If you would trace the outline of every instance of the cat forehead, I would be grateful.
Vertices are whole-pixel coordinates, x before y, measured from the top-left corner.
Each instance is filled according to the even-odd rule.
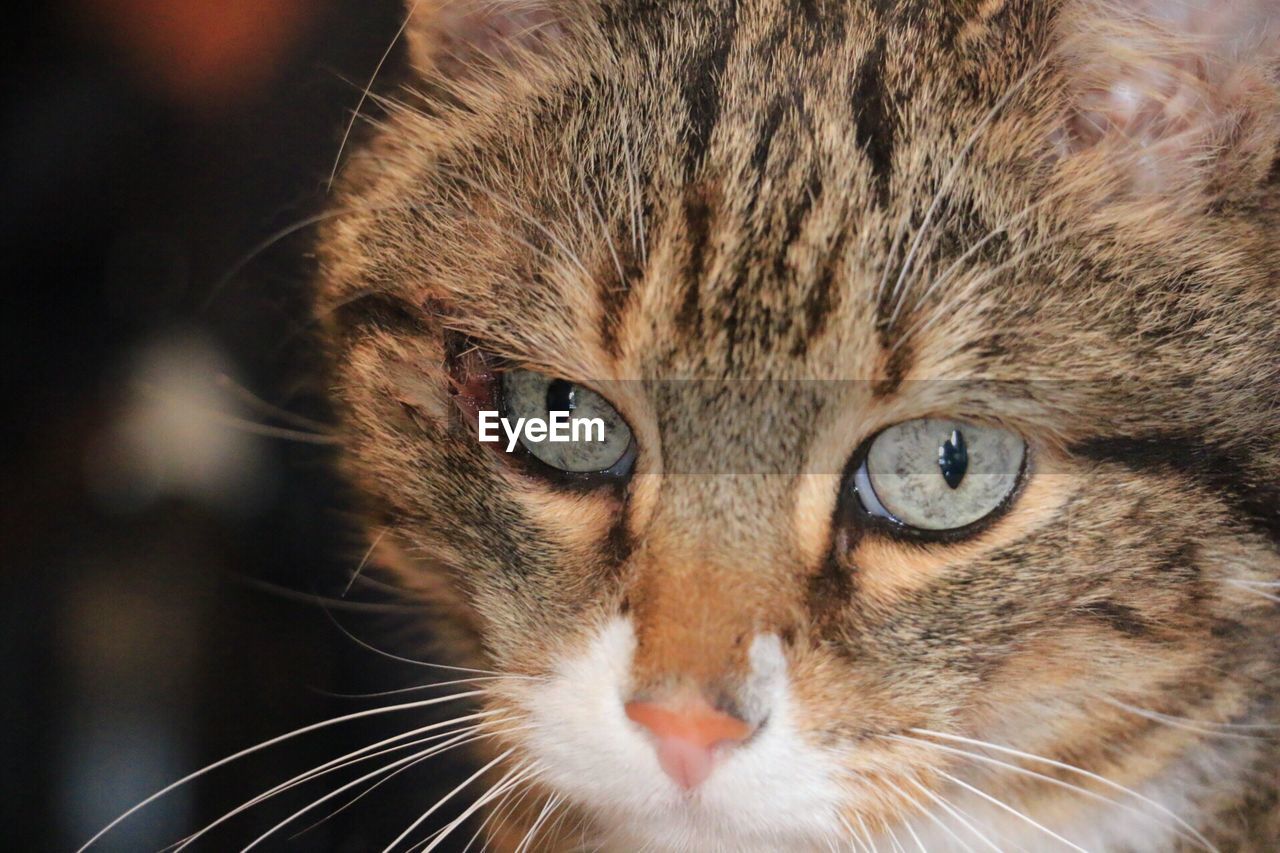
[[[813,14],[765,14],[778,4],[745,4],[737,9],[687,4],[647,18],[614,21],[590,56],[511,97],[488,104],[489,114],[466,110],[447,116],[406,113],[396,128],[398,155],[412,165],[390,175],[397,197],[417,198],[409,223],[388,229],[399,247],[421,242],[417,259],[430,267],[410,279],[464,282],[478,293],[457,294],[465,312],[503,322],[517,314],[525,326],[593,321],[595,337],[611,339],[623,331],[613,319],[631,309],[659,326],[647,343],[695,342],[698,359],[717,349],[730,363],[804,357],[810,341],[853,294],[873,306],[901,274],[882,263],[898,227],[918,221],[970,133],[1018,73],[983,71],[995,47],[976,49],[962,75],[937,56],[929,66],[920,56],[924,43],[944,44],[969,22],[971,42],[983,39],[968,17],[937,12],[888,20],[857,4],[817,5]],[[975,149],[971,162],[949,176],[951,203],[937,230],[978,232],[983,226],[966,183],[987,152]],[[551,341],[508,342],[522,356]]]

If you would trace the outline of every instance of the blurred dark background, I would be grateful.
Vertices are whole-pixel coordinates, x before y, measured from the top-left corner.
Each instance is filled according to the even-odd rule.
[[[356,643],[346,631],[375,645],[389,624],[416,615],[369,578],[343,593],[364,549],[333,467],[321,368],[308,336],[308,219],[322,209],[326,184],[345,129],[401,22],[400,0],[65,0],[26,6],[30,19],[9,21],[2,131],[4,308],[1,314],[5,403],[0,529],[3,686],[0,690],[0,845],[9,850],[74,850],[116,815],[185,774],[245,747],[313,722],[386,704],[389,698],[344,699],[333,694],[391,690],[425,682],[432,672],[392,661]],[[147,807],[101,840],[98,850],[159,850],[289,776],[424,721],[413,713],[332,727],[214,772]],[[459,768],[435,760],[406,772],[319,826],[292,837],[365,789],[355,786],[274,835],[262,849],[379,851],[451,785]],[[380,765],[375,761],[289,792],[203,838],[197,849],[237,849],[283,817]],[[395,86],[403,59],[396,48],[377,77],[377,92]]]

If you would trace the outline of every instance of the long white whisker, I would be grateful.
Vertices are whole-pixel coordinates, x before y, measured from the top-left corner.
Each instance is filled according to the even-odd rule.
[[[985,834],[975,827],[968,818],[972,817],[941,795],[930,790],[915,780],[911,780],[923,792],[936,803],[962,826],[967,829],[984,844],[997,853],[1003,853],[999,847]]]
[[[917,728],[910,730],[919,734],[988,749],[1050,766],[1080,775],[1132,797],[1165,814],[1186,830],[1203,846],[1214,853],[1219,853],[1216,847],[1195,828],[1168,808],[1157,802],[1103,776],[1063,762],[997,744],[957,735]]]
[[[354,112],[345,130],[328,179],[327,189],[331,191],[342,161],[342,158],[354,127],[378,77],[393,51],[406,31],[414,16],[421,0],[414,0],[402,23],[379,60],[357,104]]]
[[[384,853],[389,853],[442,806],[482,775],[507,758],[515,751],[514,747],[508,749],[478,770],[440,799],[424,813],[416,819],[384,849]]]
[[[245,757],[291,739],[342,723],[377,715],[417,709],[447,702],[482,695],[486,692],[477,690],[440,697],[356,712],[305,726],[247,748],[210,764],[168,785],[129,809],[100,830],[79,848],[77,853],[85,850],[114,828],[134,814],[172,791],[219,768]]]
[[[487,675],[429,683],[383,691],[379,691],[364,693],[341,693],[329,691],[317,691],[322,695],[330,698],[356,700],[378,699],[393,696],[425,691],[441,687],[471,684],[481,684],[490,682],[521,679],[521,676]]]
[[[263,399],[225,373],[220,373],[214,378],[215,385],[237,397],[240,401],[267,416],[291,423],[296,427],[318,433],[323,433],[332,430],[331,425],[301,415]]]
[[[926,817],[940,828],[968,853],[974,853],[973,848],[956,834],[953,830],[930,809],[925,807],[913,798],[907,795],[905,791],[895,783],[887,779],[882,779],[881,783],[898,793],[904,799],[916,805]],[[935,795],[913,778],[908,777],[907,781],[914,785],[933,800]],[[922,852],[924,849],[922,843],[921,846]]]
[[[462,825],[474,813],[499,796],[522,782],[535,772],[534,768],[528,765],[519,765],[506,774],[487,792],[479,798],[456,818],[444,827],[426,845],[421,847],[422,853],[429,853],[446,840],[458,826]]]
[[[1224,730],[1216,727],[1221,725],[1225,728],[1228,724],[1199,723],[1143,709],[1106,697],[1098,697],[1104,702],[1134,715],[1175,728],[1206,736],[1250,740],[1262,739],[1262,735],[1238,731]]]
[[[845,816],[838,814],[837,818],[845,830],[851,849],[856,852],[865,850],[865,853],[871,853],[871,850],[865,848],[853,826]]]
[[[541,811],[517,847],[515,853],[523,853],[533,841],[544,823],[563,800],[562,796],[553,794],[549,796]]]
[[[904,820],[902,824],[915,843],[921,853],[928,853],[922,841],[914,829],[910,820]],[[907,796],[904,792],[899,789],[899,792],[907,801],[918,809],[922,807],[914,798]]]
[[[200,311],[208,311],[219,294],[235,277],[242,270],[268,249],[290,236],[327,220],[351,213],[372,209],[364,207],[354,208],[335,208],[310,216],[284,227],[265,238],[251,249],[214,283],[201,303]]]
[[[514,789],[510,792],[495,806],[481,823],[464,849],[462,853],[469,853],[472,847],[485,831],[491,822],[497,827],[501,827],[506,815],[517,811],[532,790],[534,786],[524,786],[516,796]]]
[[[391,527],[383,527],[378,533],[369,546],[344,588],[340,597],[345,598],[350,592],[352,587],[356,581],[368,564],[377,548],[385,537],[390,531]]]
[[[860,814],[855,814],[855,818],[866,842],[869,849],[874,853],[878,853],[873,837]]]
[[[983,763],[1056,786],[1093,800],[1124,810],[1144,820],[1153,822],[1160,826],[1168,826],[1156,816],[1143,810],[1057,778],[985,755],[922,739],[893,734],[893,738],[934,749]],[[1169,828],[1183,839],[1195,842],[1194,838],[1178,827]]]
[[[175,849],[180,851],[222,824],[240,814],[286,791],[317,778],[361,762],[373,759],[399,750],[411,748],[442,739],[467,737],[477,730],[479,726],[472,726],[460,731],[449,731],[385,748],[387,744],[430,730],[434,730],[494,713],[488,712],[428,726],[413,733],[402,734],[353,751],[295,776],[242,803],[186,838]]]
[[[1234,580],[1228,579],[1223,582],[1227,584],[1251,593],[1274,602],[1280,603],[1280,595],[1273,594],[1260,589],[1253,585]]]
[[[266,840],[282,828],[313,809],[351,789],[360,786],[370,780],[400,767],[412,765],[428,759],[436,754],[439,747],[433,747],[432,749],[411,755],[393,762],[343,785],[331,792],[321,797],[290,815],[256,838],[241,850],[246,853]],[[486,736],[481,735],[474,738],[478,740]]]
[[[398,768],[372,783],[364,790],[328,814],[290,836],[290,841],[300,837],[349,808],[398,776],[415,766],[418,761]],[[477,736],[478,726],[459,733],[448,733],[449,740],[438,745],[429,756],[422,756],[423,758],[436,756],[454,748],[468,745],[484,738],[484,734]],[[372,755],[379,755],[438,739],[440,735],[385,750]]]
[[[940,770],[934,770],[940,776],[959,786],[1023,821],[1054,839],[1080,853],[1088,853],[1088,851],[995,797],[952,775]]]
[[[481,675],[500,675],[504,678],[519,680],[525,679],[537,680],[532,676],[499,673],[489,670],[484,670],[466,667],[438,664],[409,658],[394,654],[378,648],[363,640],[354,634],[334,618],[332,614],[325,610],[332,624],[349,639],[361,647],[380,656],[398,662],[416,666],[449,671],[463,672]]]

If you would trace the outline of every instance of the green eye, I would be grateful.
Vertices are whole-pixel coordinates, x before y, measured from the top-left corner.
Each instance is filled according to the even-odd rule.
[[[510,420],[551,421],[554,413],[567,413],[567,423],[560,432],[568,440],[554,440],[550,433],[541,440],[535,440],[537,433],[526,431],[521,434],[520,443],[536,459],[557,470],[574,474],[609,473],[627,461],[632,443],[632,434],[626,422],[613,406],[601,395],[581,385],[530,371],[514,370],[502,375],[502,393],[504,416]]]
[[[982,520],[1003,506],[1021,479],[1027,447],[1020,437],[1003,429],[938,419],[919,419],[895,425],[878,434],[866,449],[864,458],[854,475],[854,487],[866,513],[918,530],[939,532],[957,530]]]

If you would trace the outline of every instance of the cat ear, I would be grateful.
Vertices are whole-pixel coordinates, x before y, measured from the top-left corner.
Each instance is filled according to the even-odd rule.
[[[1175,194],[1210,185],[1220,193],[1260,182],[1273,166],[1280,130],[1280,0],[1077,0],[1066,9],[1064,49],[1067,59],[1070,105],[1058,142],[1064,155],[1097,152],[1123,171],[1133,193]]]
[[[457,80],[518,63],[522,56],[531,56],[554,45],[564,34],[563,19],[553,7],[554,0],[405,0],[408,15],[405,32],[414,66],[429,77]]]

